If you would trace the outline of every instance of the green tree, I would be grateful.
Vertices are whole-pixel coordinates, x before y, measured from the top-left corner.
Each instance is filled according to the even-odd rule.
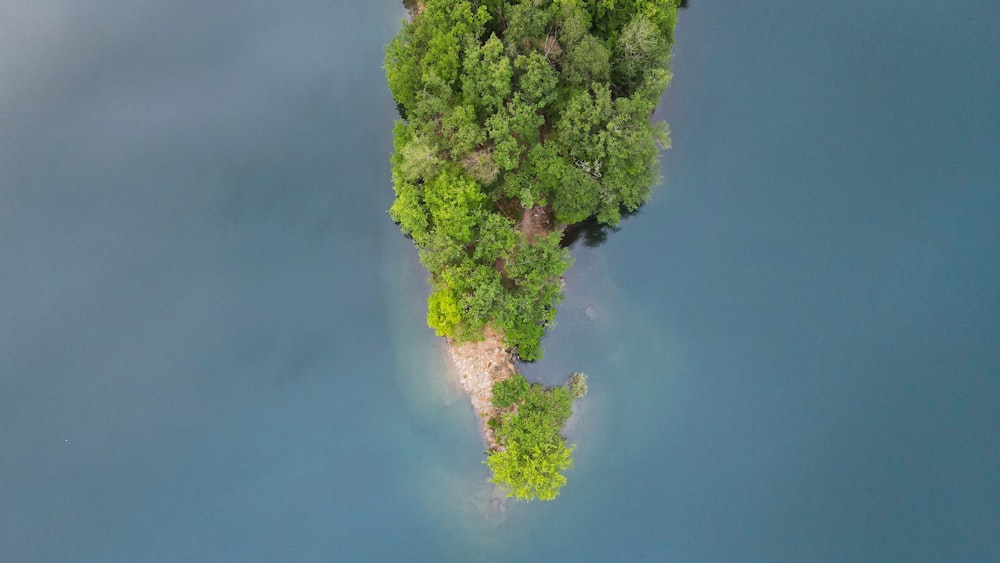
[[[513,441],[505,450],[491,453],[486,462],[494,474],[493,481],[510,488],[510,495],[523,500],[552,500],[557,497],[560,489],[566,482],[566,478],[561,472],[572,468],[571,450],[564,443],[548,444],[536,444],[529,447]]]
[[[444,114],[441,120],[441,130],[452,159],[459,159],[472,151],[485,142],[487,136],[485,130],[478,121],[475,108],[470,105],[457,105]]]
[[[546,36],[546,30],[552,18],[552,12],[547,9],[541,9],[532,1],[521,3],[505,2],[502,10],[506,23],[506,28],[503,33],[505,46],[509,55],[514,58],[519,54],[530,52],[536,45],[536,41]]]
[[[400,225],[401,230],[419,244],[423,243],[428,238],[428,214],[422,202],[420,186],[399,180],[395,184],[397,198],[388,212],[395,222]]]
[[[432,292],[428,300],[428,312],[427,321],[429,326],[435,329],[439,336],[454,336],[457,326],[462,322],[462,316],[457,297],[455,292],[446,287],[441,287]]]
[[[629,22],[622,31],[616,42],[614,52],[614,83],[630,94],[643,80],[646,73],[656,69],[665,68],[669,62],[670,52],[668,41],[648,18],[640,15]]]
[[[518,94],[525,105],[532,108],[536,111],[541,110],[555,99],[557,94],[556,87],[558,77],[545,56],[539,52],[532,52],[527,55],[519,55],[514,63],[515,67],[519,72],[518,81]]]
[[[499,261],[504,260],[511,254],[517,243],[517,237],[514,222],[502,215],[493,213],[486,218],[480,230],[480,235],[474,251],[474,259],[481,264],[495,265]]]
[[[482,46],[474,40],[467,49],[467,55],[464,61],[464,73],[461,79],[465,101],[478,109],[480,117],[491,115],[500,109],[511,94],[513,73],[510,60],[504,53],[503,43],[494,33]]]
[[[475,229],[484,217],[487,200],[476,182],[452,170],[446,170],[433,180],[425,185],[425,199],[429,214],[438,230],[450,237],[458,244],[466,244],[472,241]]]
[[[605,155],[607,131],[607,123],[611,116],[613,108],[610,87],[605,84],[594,83],[591,90],[577,90],[569,99],[565,109],[555,125],[559,145],[564,156],[575,165],[594,175],[600,174],[602,161]]]
[[[508,487],[511,496],[526,500],[553,500],[567,480],[562,472],[572,468],[571,449],[559,432],[565,421],[571,415],[573,399],[566,387],[546,388],[539,384],[529,384],[521,375],[516,375],[493,385],[494,405],[500,408],[516,406],[516,410],[504,413],[496,427],[496,435],[502,447],[490,453],[486,462],[494,472],[494,482]]]
[[[492,389],[493,396],[492,401],[493,405],[498,408],[506,408],[522,401],[528,393],[530,389],[530,385],[524,377],[516,373],[515,375],[506,379],[496,383]]]
[[[556,220],[565,224],[571,224],[580,222],[597,213],[600,201],[601,187],[597,179],[589,173],[584,171],[578,166],[564,165],[561,170],[560,181],[560,188],[552,191],[552,203]]]
[[[572,47],[568,49],[562,68],[562,78],[568,85],[576,87],[585,87],[594,82],[607,82],[611,68],[609,51],[599,39],[590,35],[586,35]]]

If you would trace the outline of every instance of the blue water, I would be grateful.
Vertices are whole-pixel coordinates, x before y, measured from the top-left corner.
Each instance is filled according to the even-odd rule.
[[[502,516],[491,511],[481,444],[468,402],[446,375],[440,343],[423,322],[426,272],[384,212],[392,202],[388,166],[394,108],[381,72],[382,47],[406,13],[396,1],[247,3],[90,0],[28,3],[0,0],[0,380],[0,560],[9,561],[649,560],[654,561],[984,561],[1000,559],[1000,241],[999,7],[986,1],[806,4],[693,0],[678,25],[673,82],[658,113],[672,125],[674,147],[664,154],[664,181],[644,210],[598,248],[579,248],[544,362],[524,368],[534,378],[557,384],[575,369],[590,373],[590,391],[567,430],[577,459],[562,495],[554,503],[510,503]]]

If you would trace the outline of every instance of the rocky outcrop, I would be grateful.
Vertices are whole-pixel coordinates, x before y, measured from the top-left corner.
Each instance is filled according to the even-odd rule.
[[[460,384],[470,396],[473,407],[479,419],[480,427],[488,449],[493,450],[499,447],[492,430],[485,423],[499,411],[492,404],[492,388],[495,383],[511,377],[517,372],[513,356],[503,342],[502,335],[487,327],[482,341],[468,343],[448,342],[448,352]]]

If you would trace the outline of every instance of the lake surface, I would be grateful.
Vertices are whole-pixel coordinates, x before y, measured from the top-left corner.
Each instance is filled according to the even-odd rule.
[[[0,1],[0,531],[0,559],[11,561],[343,561],[355,560],[980,561],[1000,559],[1000,138],[999,5],[989,2],[838,3],[693,1],[678,25],[673,82],[657,114],[671,123],[674,147],[664,154],[664,181],[644,210],[598,248],[579,247],[545,360],[524,369],[532,378],[559,384],[575,369],[590,373],[590,388],[567,432],[577,448],[569,483],[555,503],[508,503],[503,515],[490,511],[482,447],[469,401],[446,379],[440,343],[424,323],[425,277],[413,250],[384,213],[392,201],[388,164],[395,111],[381,72],[382,48],[406,13],[397,2],[169,2],[102,0]]]

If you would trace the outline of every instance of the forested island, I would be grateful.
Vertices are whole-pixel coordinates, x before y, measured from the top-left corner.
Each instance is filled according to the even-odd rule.
[[[679,0],[425,0],[405,2],[412,15],[386,49],[385,73],[402,118],[395,124],[392,172],[396,198],[389,215],[412,240],[431,275],[427,322],[449,342],[449,351],[483,425],[494,480],[519,499],[555,499],[573,460],[561,431],[575,400],[586,392],[586,377],[575,373],[567,385],[547,389],[518,375],[515,360],[531,362],[542,358],[541,340],[562,296],[562,276],[572,262],[567,246],[575,225],[616,227],[624,216],[638,211],[658,180],[658,149],[669,145],[667,126],[649,120],[670,79],[669,62]]]

